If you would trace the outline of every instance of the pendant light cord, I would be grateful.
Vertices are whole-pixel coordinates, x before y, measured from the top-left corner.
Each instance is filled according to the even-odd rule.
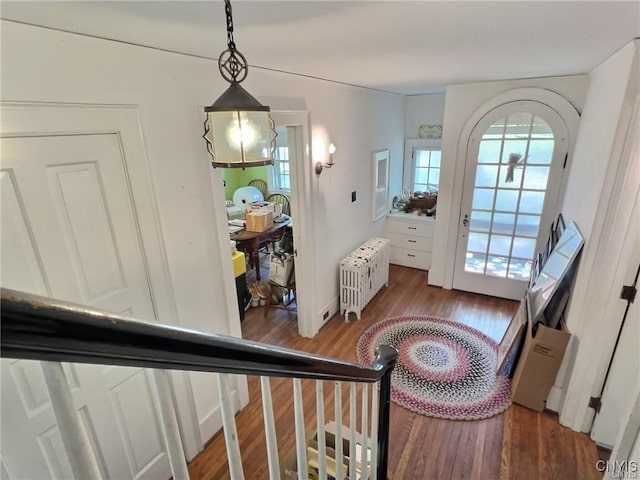
[[[233,35],[233,27],[232,8],[230,0],[225,0],[226,27],[227,31],[227,43],[229,51],[235,51],[236,47]]]

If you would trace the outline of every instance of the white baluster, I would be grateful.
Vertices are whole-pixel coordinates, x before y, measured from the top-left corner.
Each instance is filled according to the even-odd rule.
[[[316,399],[317,421],[318,460],[318,468],[319,466],[318,475],[319,479],[323,479],[327,478],[326,449],[325,423],[324,408],[323,380],[316,380]]]
[[[269,378],[263,376],[261,379],[261,385],[264,421],[269,470],[269,476],[270,480],[280,480],[280,470],[277,446],[277,441],[271,393]]]
[[[48,362],[42,361],[41,365],[56,420],[71,467],[74,478],[85,480],[100,480],[101,476],[98,464],[93,450],[90,445],[88,437],[75,408],[69,387],[61,363],[57,362]]]
[[[350,383],[350,424],[349,422],[350,432],[349,471],[349,479],[356,479],[356,421],[357,423],[356,414],[356,384],[353,382]]]
[[[165,370],[151,369],[152,381],[151,383],[153,392],[154,402],[160,418],[160,422],[165,446],[168,456],[173,479],[178,480],[189,480],[189,475],[186,461],[182,445],[178,422],[173,402],[169,380]]]
[[[217,374],[218,380],[219,394],[221,405],[223,425],[229,468],[230,478],[234,480],[243,480],[244,476],[234,413],[230,401],[228,382],[228,374]]]
[[[336,429],[335,436],[336,442],[335,446],[336,458],[336,480],[343,480],[344,476],[343,465],[343,458],[344,454],[343,449],[342,420],[343,413],[342,412],[342,382],[335,382],[335,419]]]
[[[379,407],[379,393],[380,383],[376,382],[372,388],[371,425],[371,438],[372,442],[371,449],[371,480],[377,480],[378,448],[378,429]]]
[[[306,441],[304,421],[303,401],[302,397],[301,380],[297,378],[293,379],[294,401],[295,426],[296,438],[297,464],[298,476],[298,480],[307,480],[308,476],[307,471],[307,460]]]
[[[363,384],[362,391],[362,413],[361,426],[362,446],[360,462],[361,462],[361,475],[366,478],[367,461],[368,437],[368,384]]]

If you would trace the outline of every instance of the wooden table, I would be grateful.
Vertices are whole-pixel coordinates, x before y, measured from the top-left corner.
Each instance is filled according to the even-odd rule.
[[[291,217],[280,223],[274,223],[272,227],[262,232],[251,232],[243,230],[230,235],[230,239],[237,242],[238,249],[247,253],[249,257],[249,264],[256,272],[256,276],[257,280],[261,280],[260,271],[259,253],[258,251],[261,243],[268,240],[272,237],[277,237],[284,233],[284,230],[291,224]]]

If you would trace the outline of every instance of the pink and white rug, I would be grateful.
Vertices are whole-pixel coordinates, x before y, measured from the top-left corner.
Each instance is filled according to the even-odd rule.
[[[511,383],[506,375],[496,375],[497,343],[480,331],[453,321],[429,316],[403,316],[384,320],[367,329],[358,340],[357,356],[360,363],[372,363],[376,347],[385,344],[395,346],[399,352],[398,362],[392,374],[392,400],[411,411],[435,417],[459,420],[476,420],[490,417],[505,411],[511,404]]]

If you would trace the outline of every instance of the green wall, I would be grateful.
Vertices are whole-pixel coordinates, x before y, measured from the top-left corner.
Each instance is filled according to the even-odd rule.
[[[222,178],[226,181],[225,194],[225,200],[232,200],[234,192],[240,187],[248,185],[249,181],[256,179],[261,179],[268,182],[267,170],[268,166],[262,166],[258,167],[251,167],[243,170],[238,168],[222,168]]]

